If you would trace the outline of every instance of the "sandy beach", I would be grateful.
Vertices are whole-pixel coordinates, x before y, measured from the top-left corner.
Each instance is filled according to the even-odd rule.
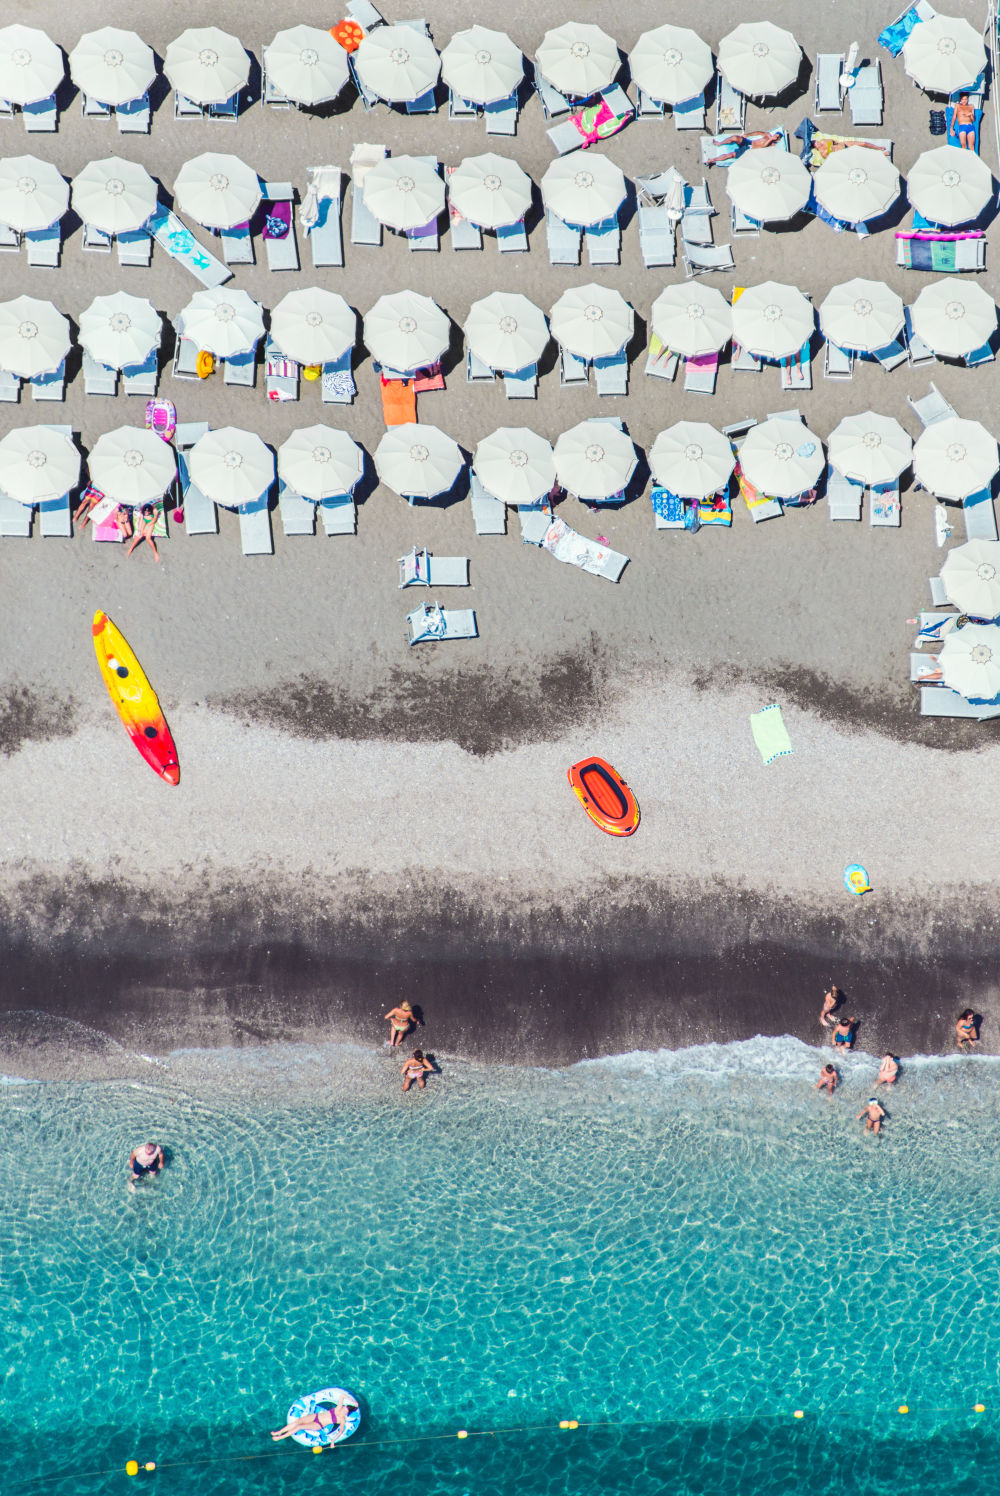
[[[220,536],[190,539],[174,526],[159,565],[89,539],[0,543],[0,607],[5,645],[0,683],[0,929],[8,967],[0,1029],[0,1067],[55,1074],[73,1043],[104,1073],[129,1070],[129,1056],[80,1037],[86,1029],[133,1050],[327,1036],[382,1041],[381,1012],[405,990],[426,1012],[422,1042],[477,1057],[563,1063],[587,1054],[788,1032],[813,1041],[822,990],[835,980],[862,1021],[861,1047],[947,1050],[956,1009],[972,1003],[984,1015],[983,1048],[997,1052],[997,795],[1000,746],[993,724],[921,722],[907,667],[917,617],[939,565],[930,496],[904,488],[900,530],[831,523],[824,503],[757,527],[741,507],[730,532],[657,533],[647,497],[597,515],[571,499],[559,511],[586,535],[605,535],[632,560],[616,587],[521,544],[515,515],[506,537],[476,538],[468,503],[412,509],[368,473],[355,538],[284,538],[275,514],[275,556],[244,558],[235,515],[220,511]],[[364,313],[381,292],[408,286],[434,296],[456,324],[446,392],[420,397],[419,413],[470,449],[496,426],[523,422],[551,439],[585,416],[621,414],[640,448],[681,417],[722,425],[794,404],[822,439],[846,413],[873,408],[919,430],[906,401],[934,382],[960,413],[996,427],[993,369],[858,367],[852,383],[829,384],[815,356],[813,392],[783,397],[774,367],[751,379],[724,366],[711,401],[642,375],[647,321],[654,296],[684,270],[644,271],[634,219],[625,229],[620,268],[552,269],[537,224],[527,257],[469,254],[414,255],[391,233],[380,250],[347,249],[344,270],[272,275],[264,262],[234,278],[267,308],[293,287],[323,283]],[[454,161],[492,148],[510,152],[537,182],[553,157],[536,97],[523,110],[515,142],[495,141],[479,123],[350,108],[324,119],[251,107],[236,127],[175,122],[165,98],[147,140],[82,117],[73,96],[54,136],[25,136],[19,121],[0,125],[5,155],[31,149],[72,177],[89,160],[115,152],[139,159],[169,190],[182,162],[208,148],[236,151],[264,177],[304,185],[307,165],[347,163],[359,139]],[[563,390],[551,355],[534,405],[509,406],[501,389],[466,386],[459,329],[473,300],[496,288],[523,291],[547,311],[564,288],[594,279],[621,289],[637,310],[627,399]],[[911,302],[929,277],[896,269],[892,228],[863,241],[810,220],[806,228],[734,243],[736,274],[711,278],[723,291],[769,278],[797,283],[818,304],[831,286],[856,274],[885,280]],[[902,174],[929,145],[927,100],[874,40],[892,10],[864,3],[812,12],[781,0],[766,15],[793,30],[810,57],[857,42],[883,69],[886,135]],[[383,430],[376,374],[359,342],[355,406],[322,408],[314,391],[283,407],[254,392],[161,382],[182,419],[247,426],[276,446],[295,427],[340,421],[371,454]],[[98,606],[118,622],[156,686],[179,748],[182,784],[173,790],[153,778],[120,731],[95,667],[89,623]],[[4,295],[49,295],[74,321],[93,296],[123,286],[175,317],[197,284],[158,250],[150,270],[119,273],[116,258],[83,254],[76,224],[57,271],[30,270],[23,255],[4,257]],[[414,544],[471,558],[471,588],[454,605],[476,607],[480,640],[408,650],[403,619],[423,596],[397,590],[397,559]],[[565,782],[566,766],[590,751],[609,757],[636,790],[644,822],[630,842],[605,838],[586,820]],[[205,10],[188,2],[138,16],[122,4],[86,0],[72,11],[38,0],[30,17],[69,50],[82,32],[107,23],[134,26],[157,51]],[[697,132],[679,135],[670,121],[635,122],[606,146],[629,177],[675,164],[691,181],[702,179]],[[220,0],[211,16],[257,54],[279,24],[332,21],[314,5],[294,0],[276,17]],[[86,399],[78,372],[62,413],[88,450],[102,431],[142,418],[142,401]],[[528,55],[565,12],[485,2],[474,18],[507,29]],[[764,767],[751,740],[749,714],[773,701],[783,706],[794,754]],[[627,49],[662,15],[645,0],[627,14],[604,2],[585,9]],[[681,3],[670,14],[716,43],[745,12]],[[812,81],[782,110],[748,110],[748,126],[796,125],[812,111]],[[466,6],[433,3],[425,11],[439,49],[470,19]],[[710,171],[716,243],[729,242],[724,174]],[[875,890],[861,901],[844,892],[843,867],[854,860],[867,866]],[[53,416],[30,403],[0,406],[0,431]],[[992,114],[986,112],[981,151],[996,171]],[[996,296],[992,235],[982,284]],[[980,9],[963,1],[950,9],[980,24]]]

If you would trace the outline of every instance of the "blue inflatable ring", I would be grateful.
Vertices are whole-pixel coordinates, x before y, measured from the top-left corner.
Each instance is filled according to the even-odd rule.
[[[356,1399],[348,1390],[340,1387],[328,1387],[298,1398],[288,1410],[288,1422],[315,1411],[322,1407],[332,1411],[342,1399],[354,1404],[347,1417],[342,1434],[336,1423],[317,1430],[298,1430],[291,1436],[295,1441],[309,1448],[326,1448],[344,1440],[357,1431],[361,1422],[361,1412]]]

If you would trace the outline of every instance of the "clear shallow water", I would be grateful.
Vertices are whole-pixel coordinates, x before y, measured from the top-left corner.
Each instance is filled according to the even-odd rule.
[[[81,1496],[144,1487],[191,1496],[319,1489],[366,1493],[425,1489],[443,1493],[718,1492],[977,1490],[1000,1476],[1000,1247],[992,1214],[998,1191],[996,1065],[981,1059],[913,1062],[892,1098],[886,1138],[866,1139],[854,1117],[870,1093],[874,1062],[849,1056],[842,1090],[831,1104],[810,1089],[822,1057],[793,1040],[764,1042],[587,1063],[569,1071],[491,1070],[446,1062],[424,1095],[399,1096],[396,1060],[351,1049],[175,1056],[144,1083],[11,1084],[0,1091],[0,1287],[3,1297],[2,1491],[49,1490]],[[296,1394],[337,1381],[360,1392],[367,1416],[361,1436],[322,1459],[266,1438]],[[130,1146],[150,1135],[169,1148],[171,1167],[158,1183],[130,1196],[123,1171]],[[129,1457],[158,1461],[157,1474],[128,1482],[121,1469]]]

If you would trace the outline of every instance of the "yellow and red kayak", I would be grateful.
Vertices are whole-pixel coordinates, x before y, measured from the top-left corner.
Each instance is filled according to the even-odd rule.
[[[110,696],[137,750],[155,771],[170,784],[178,785],[180,772],[176,748],[156,695],[129,645],[115,625],[102,610],[94,615],[92,630],[98,663]]]

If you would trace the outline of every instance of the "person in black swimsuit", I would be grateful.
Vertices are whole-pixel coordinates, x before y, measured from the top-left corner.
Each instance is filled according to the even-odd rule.
[[[156,1176],[164,1167],[164,1157],[162,1147],[154,1143],[144,1143],[132,1151],[129,1161],[129,1187],[134,1190],[138,1181],[148,1176]]]

